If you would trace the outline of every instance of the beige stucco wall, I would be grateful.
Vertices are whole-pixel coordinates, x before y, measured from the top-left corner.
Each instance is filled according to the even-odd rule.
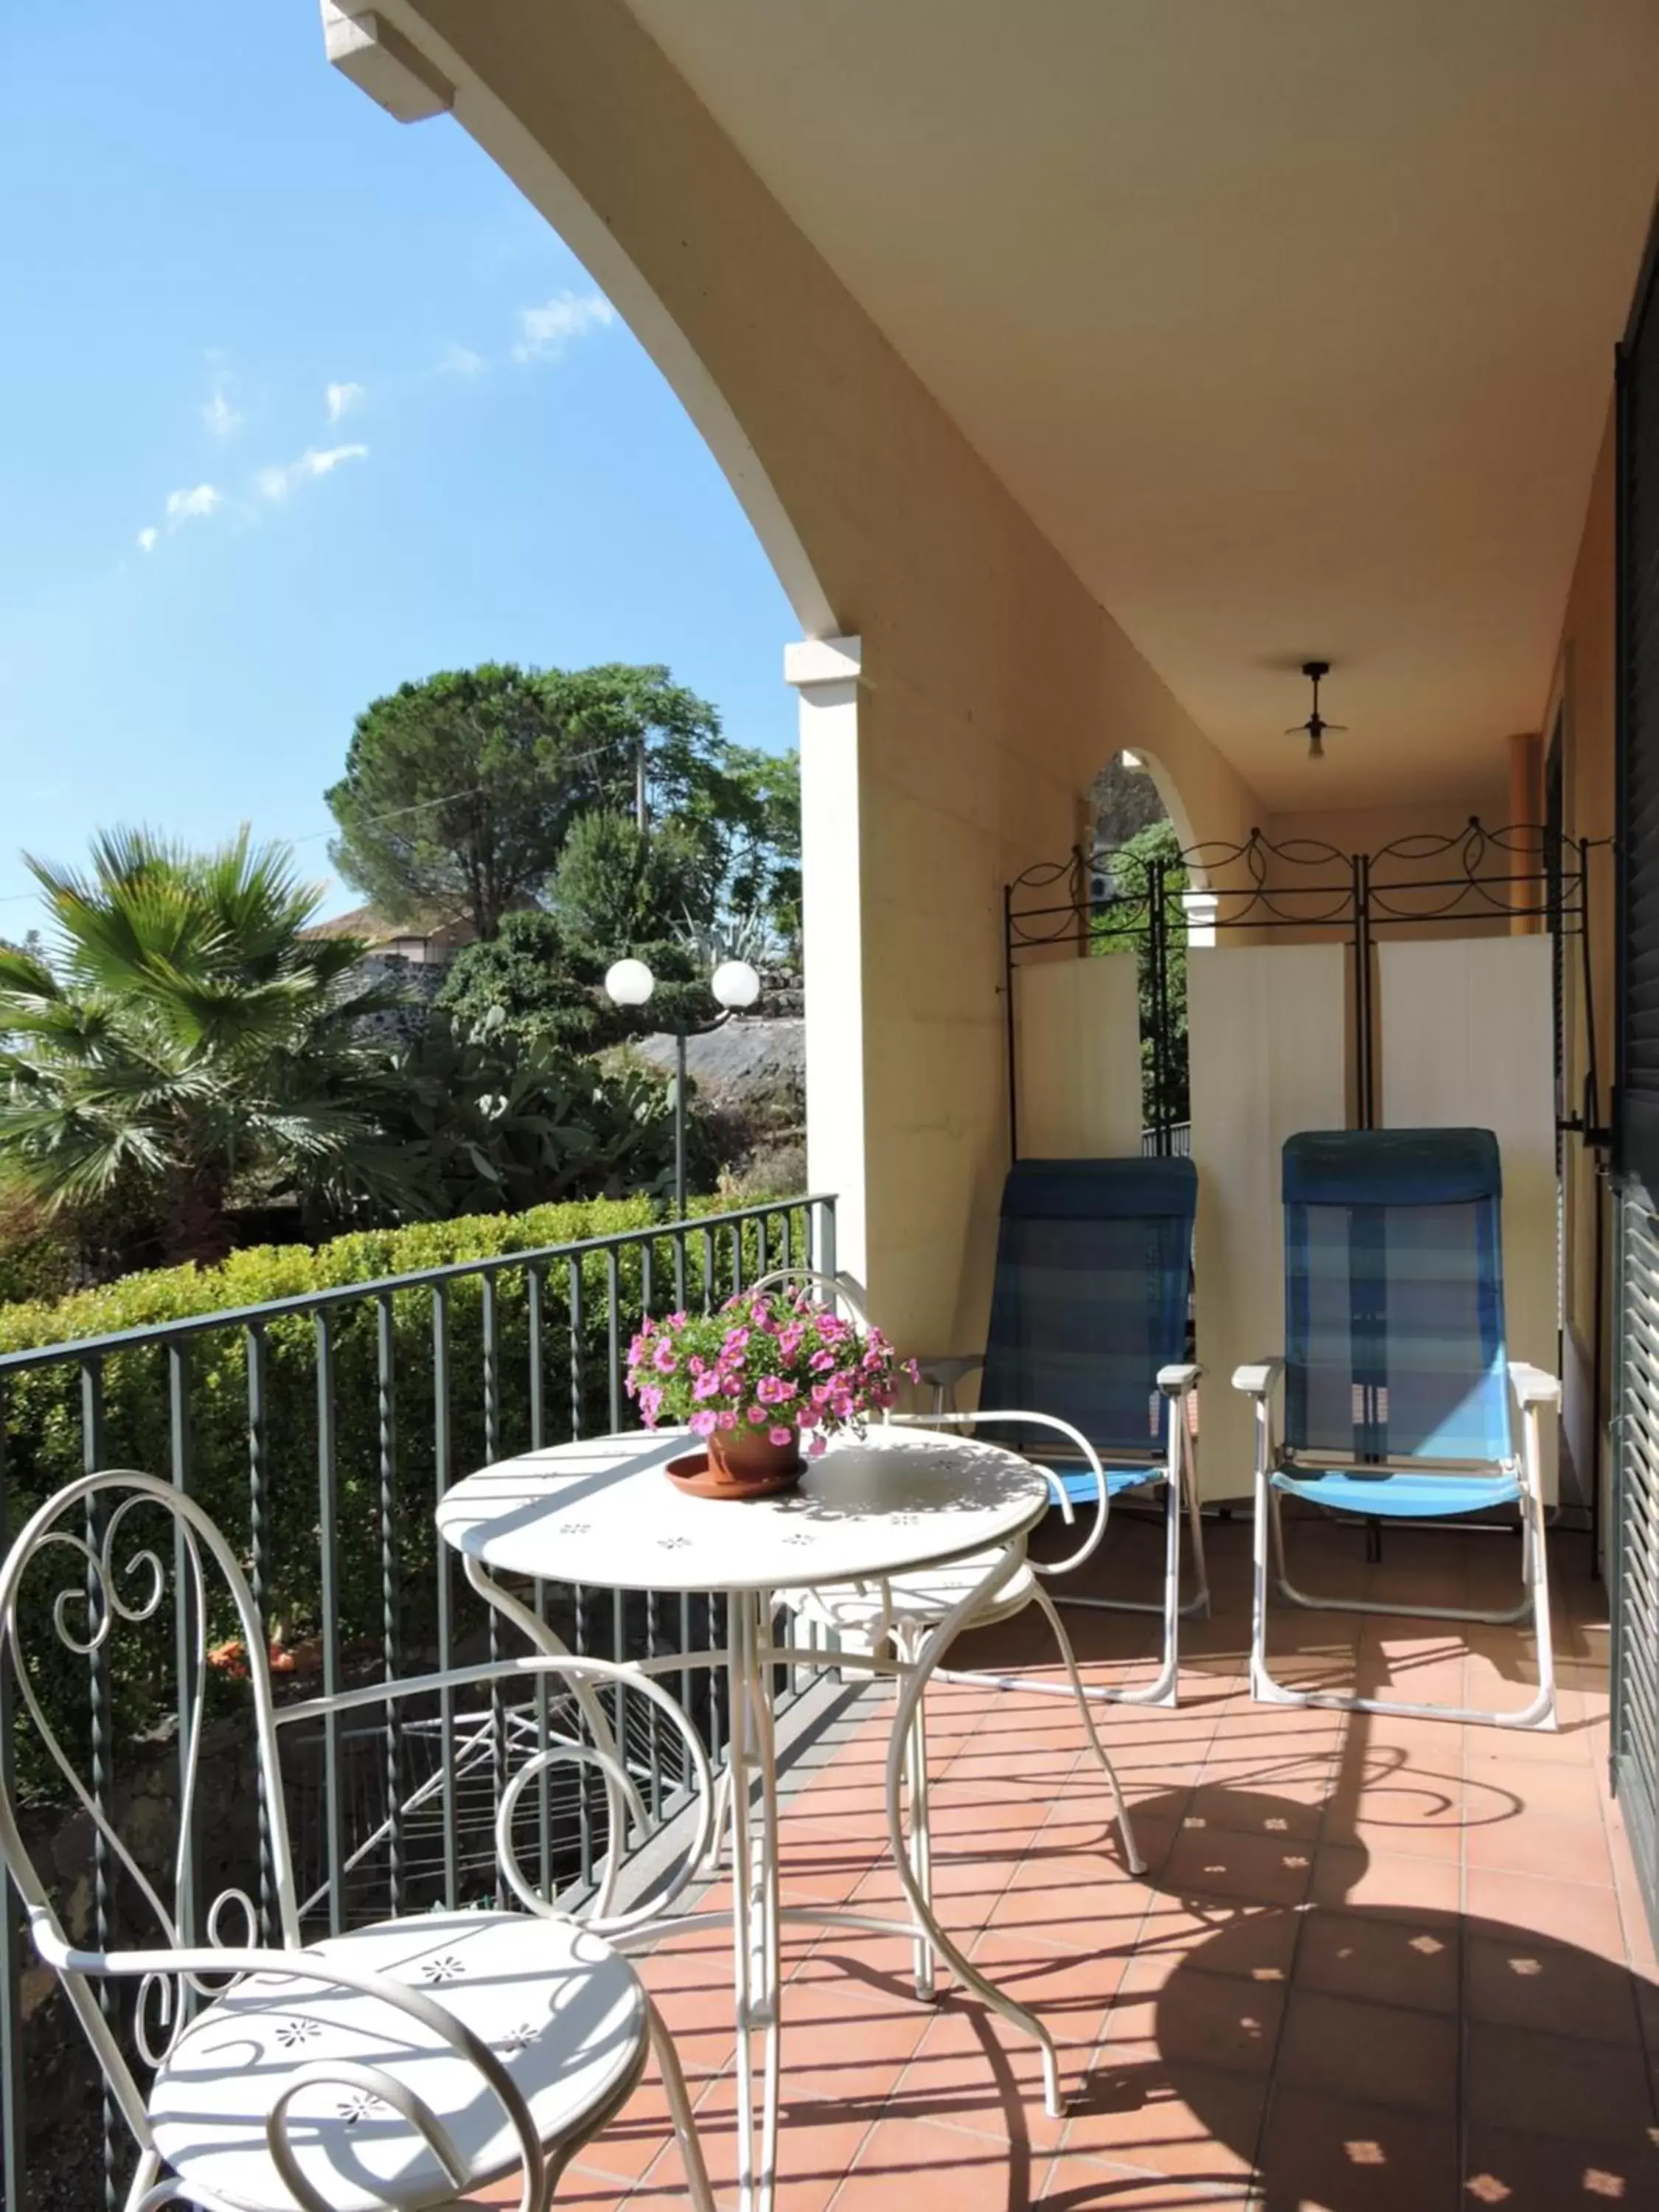
[[[1592,486],[1549,694],[1540,718],[1546,747],[1559,711],[1562,725],[1565,829],[1571,838],[1605,839],[1613,832],[1615,776],[1615,440],[1611,410]],[[1595,1350],[1597,1216],[1605,1201],[1592,1153],[1580,1142],[1567,1140],[1565,1193],[1566,1358],[1588,1379]],[[1601,1115],[1607,1116],[1613,1049],[1614,882],[1612,853],[1603,850],[1591,859],[1589,908],[1592,988],[1597,1034]],[[1587,1058],[1585,997],[1575,944],[1567,967],[1566,1104],[1570,1114],[1580,1109]],[[1607,1354],[1611,1297],[1603,1300],[1603,1420],[1611,1360]]]
[[[867,1237],[861,1260],[877,1312],[911,1346],[933,1350],[971,1341],[982,1325],[994,1206],[1006,1159],[1000,890],[1011,872],[1070,846],[1078,791],[1124,744],[1153,753],[1200,837],[1239,838],[1262,810],[754,175],[618,0],[380,0],[380,13],[414,41],[456,88],[454,112],[582,256],[686,403],[744,502],[810,635],[860,635],[857,861],[846,864],[842,911],[861,928],[862,1059],[816,1049],[808,1066],[814,1091],[854,1085],[836,1110],[863,1122]]]

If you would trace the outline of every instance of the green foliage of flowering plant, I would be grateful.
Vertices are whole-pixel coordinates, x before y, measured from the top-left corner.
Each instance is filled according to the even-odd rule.
[[[857,1327],[802,1291],[750,1291],[739,1294],[710,1314],[673,1313],[659,1322],[647,1319],[630,1345],[627,1382],[647,1427],[683,1425],[701,1437],[745,1430],[764,1433],[781,1448],[799,1436],[808,1455],[817,1456],[833,1434],[893,1405],[901,1377],[916,1378],[915,1362],[901,1359],[878,1328]]]

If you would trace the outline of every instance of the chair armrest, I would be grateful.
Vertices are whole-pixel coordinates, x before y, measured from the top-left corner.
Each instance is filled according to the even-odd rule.
[[[1157,1377],[1157,1386],[1160,1392],[1170,1397],[1181,1397],[1188,1395],[1194,1389],[1203,1372],[1201,1365],[1194,1362],[1170,1364],[1159,1369]]]
[[[1270,1357],[1258,1362],[1239,1366],[1235,1370],[1232,1377],[1233,1388],[1252,1396],[1267,1397],[1277,1388],[1284,1371],[1283,1358]]]
[[[1559,1379],[1528,1362],[1510,1361],[1508,1369],[1510,1381],[1517,1404],[1522,1408],[1559,1403],[1563,1394]]]
[[[922,1356],[917,1360],[920,1379],[930,1387],[948,1390],[984,1364],[983,1354],[966,1354]]]

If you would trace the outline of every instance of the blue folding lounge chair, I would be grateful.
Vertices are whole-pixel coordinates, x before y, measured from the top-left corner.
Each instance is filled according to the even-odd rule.
[[[1113,1497],[1164,1486],[1166,1567],[1162,1599],[1147,1604],[1056,1594],[1060,1604],[1160,1613],[1164,1626],[1159,1674],[1150,1686],[1101,1692],[1121,1702],[1173,1705],[1176,1698],[1179,1615],[1207,1610],[1208,1599],[1189,1411],[1200,1370],[1187,1360],[1187,1323],[1198,1176],[1190,1159],[1022,1160],[1012,1168],[1004,1187],[988,1338],[984,1356],[922,1361],[940,1413],[958,1380],[981,1368],[980,1419],[1012,1428],[1011,1443],[1042,1464],[1071,1506],[1093,1512],[1094,1528],[1073,1564],[1094,1551]],[[1179,1599],[1180,1530],[1183,1505],[1188,1519],[1196,1590],[1183,1607]],[[1063,1423],[1088,1440],[1101,1472],[1035,1421],[1030,1416]]]
[[[1497,1139],[1485,1129],[1447,1129],[1304,1133],[1287,1140],[1283,1155],[1285,1272],[1285,1357],[1237,1370],[1233,1382],[1255,1400],[1257,1437],[1252,1692],[1259,1699],[1532,1728],[1553,1727],[1554,1691],[1545,1547],[1539,1425],[1542,1410],[1559,1402],[1558,1381],[1505,1355],[1500,1223],[1501,1171]],[[1540,1687],[1525,1709],[1504,1713],[1285,1688],[1271,1675],[1265,1649],[1269,1547],[1279,1594],[1295,1606],[1494,1624],[1534,1620]],[[1282,1509],[1285,1497],[1351,1516],[1419,1521],[1516,1505],[1522,1533],[1522,1601],[1511,1612],[1491,1613],[1313,1596],[1288,1579]],[[1284,1438],[1273,1436],[1273,1400],[1284,1381]],[[1522,1415],[1519,1453],[1510,1427],[1510,1395]]]

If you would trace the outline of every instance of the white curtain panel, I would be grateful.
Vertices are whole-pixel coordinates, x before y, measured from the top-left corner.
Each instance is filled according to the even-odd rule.
[[[1465,1126],[1491,1128],[1499,1142],[1504,1181],[1503,1228],[1507,1340],[1510,1356],[1559,1372],[1559,1258],[1552,957],[1547,935],[1382,941],[1378,949],[1382,1126],[1394,1127]],[[1546,1497],[1553,1504],[1558,1495],[1558,1434],[1552,1420],[1543,1425]]]
[[[1032,962],[1015,970],[1018,1150],[1023,1158],[1119,1158],[1139,1154],[1142,1120],[1137,961],[1131,952],[1091,958],[1059,957]]]
[[[1283,1351],[1283,1230],[1279,1156],[1285,1139],[1301,1130],[1342,1128],[1346,1123],[1349,952],[1341,945],[1224,944],[1188,952],[1188,1009],[1193,1156],[1199,1173],[1196,1275],[1197,1357],[1206,1370],[1200,1392],[1199,1469],[1201,1494],[1207,1498],[1248,1498],[1251,1492],[1255,1443],[1250,1405],[1230,1383],[1236,1365]]]

